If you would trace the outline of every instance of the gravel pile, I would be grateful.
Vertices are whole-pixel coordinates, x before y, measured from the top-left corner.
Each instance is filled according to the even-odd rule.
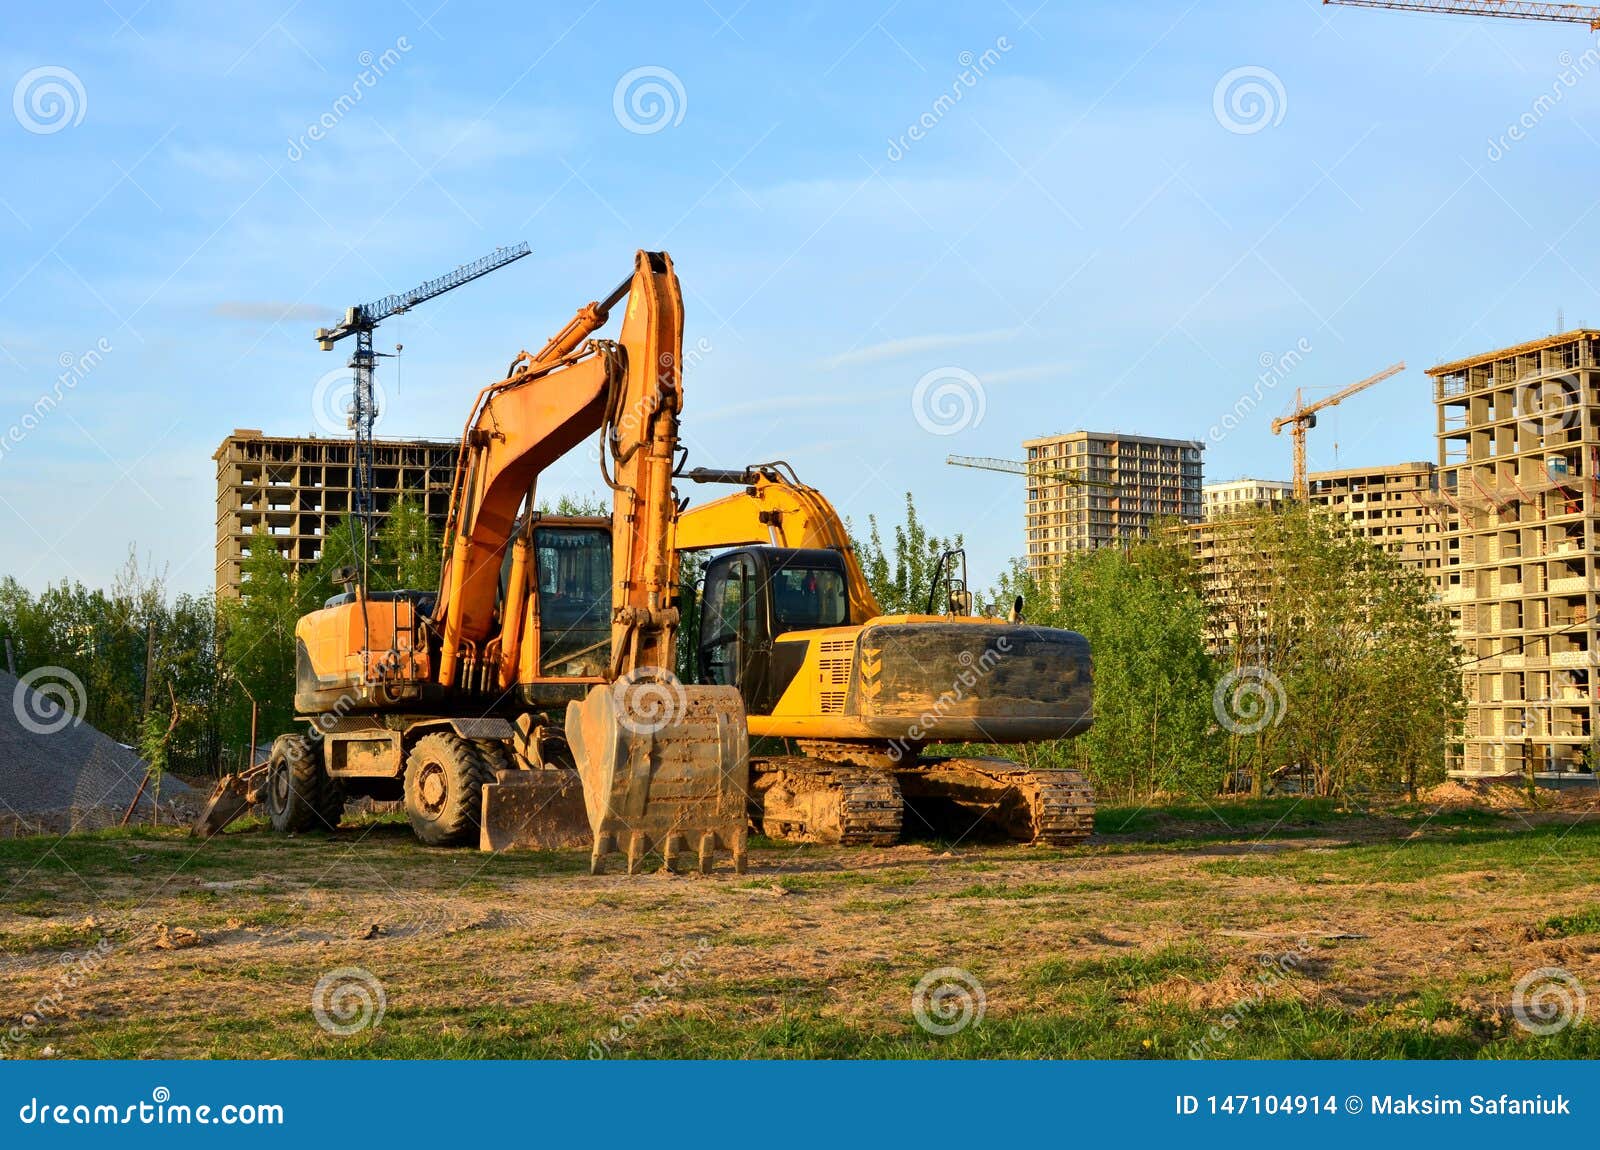
[[[29,833],[62,832],[117,824],[132,800],[145,773],[145,764],[135,751],[120,744],[87,723],[73,720],[57,701],[44,677],[36,681],[42,693],[0,670],[0,838]],[[170,775],[162,782],[162,807],[196,798],[192,789]],[[149,822],[155,808],[147,787],[134,819]]]

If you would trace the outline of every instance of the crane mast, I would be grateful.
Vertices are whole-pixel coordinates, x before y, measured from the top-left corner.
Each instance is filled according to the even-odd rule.
[[[314,336],[322,350],[332,350],[335,343],[353,335],[357,343],[348,364],[354,372],[349,421],[355,440],[352,513],[361,535],[362,581],[365,586],[365,558],[374,510],[373,485],[373,431],[378,414],[375,401],[373,377],[376,356],[372,334],[381,321],[452,290],[530,254],[526,242],[504,247],[405,291],[347,309],[344,320],[334,328],[319,328]]]

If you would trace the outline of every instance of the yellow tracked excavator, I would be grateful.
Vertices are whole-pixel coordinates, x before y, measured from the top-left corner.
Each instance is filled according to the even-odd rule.
[[[257,800],[281,832],[336,825],[347,794],[401,799],[418,838],[439,845],[476,840],[483,849],[589,845],[595,873],[613,851],[625,852],[630,874],[658,855],[669,869],[696,859],[704,871],[722,851],[743,871],[747,830],[747,731],[741,694],[730,684],[683,685],[673,673],[678,625],[673,476],[678,460],[683,310],[679,284],[667,253],[640,251],[632,273],[606,299],[587,305],[537,353],[519,352],[503,379],[481,389],[467,419],[452,493],[439,592],[368,592],[359,571],[342,572],[351,588],[297,624],[295,705],[307,732],[280,736],[261,768],[222,780],[194,830],[212,835]],[[543,517],[535,509],[536,481],[550,463],[597,436],[601,473],[614,498],[610,518]],[[592,338],[625,300],[626,310],[616,340]]]
[[[905,829],[960,836],[983,831],[1015,840],[1061,846],[1079,843],[1093,831],[1093,794],[1087,780],[1075,770],[1030,770],[1008,759],[931,754],[934,744],[1009,744],[1074,737],[1092,724],[1092,668],[1088,640],[1075,632],[1025,624],[1017,604],[1008,620],[972,616],[961,553],[944,555],[923,614],[884,616],[870,589],[843,524],[831,504],[781,462],[732,471],[699,468],[684,473],[691,481],[739,486],[735,494],[678,513],[673,544],[679,552],[719,551],[705,566],[694,658],[698,684],[735,687],[742,696],[753,744],[750,779],[753,820],[771,838],[846,844],[888,844],[899,838],[908,812],[916,824]]]

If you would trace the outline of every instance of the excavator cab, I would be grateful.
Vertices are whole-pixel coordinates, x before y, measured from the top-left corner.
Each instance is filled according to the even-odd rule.
[[[612,536],[608,520],[546,520],[533,530],[537,667],[537,678],[568,679],[604,679],[611,663],[612,572]]]
[[[847,575],[842,554],[829,549],[753,547],[725,553],[711,560],[706,569],[696,659],[696,676],[701,683],[739,687],[751,712],[767,713],[800,666],[787,656],[801,649],[774,645],[782,634],[844,626],[850,622]]]

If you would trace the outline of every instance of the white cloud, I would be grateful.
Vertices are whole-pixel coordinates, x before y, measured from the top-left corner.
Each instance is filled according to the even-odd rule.
[[[847,351],[824,360],[821,366],[830,370],[845,366],[876,362],[913,355],[924,352],[991,343],[1011,341],[1022,329],[1012,328],[980,332],[935,334],[895,339]]]

